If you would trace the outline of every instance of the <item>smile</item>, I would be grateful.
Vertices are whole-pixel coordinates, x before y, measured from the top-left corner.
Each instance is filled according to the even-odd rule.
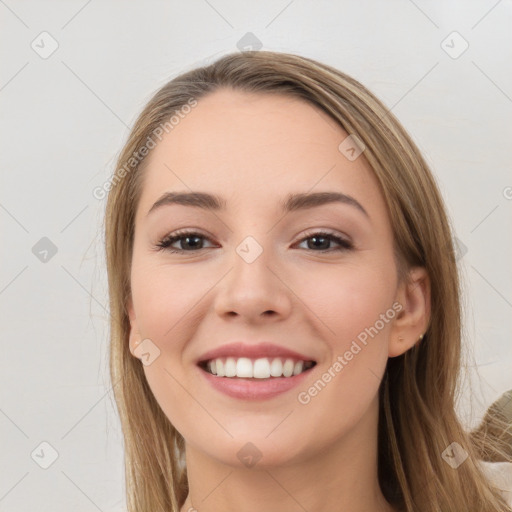
[[[287,378],[298,375],[311,368],[316,364],[314,361],[295,360],[291,358],[281,358],[277,357],[271,358],[266,357],[254,359],[244,357],[236,358],[231,356],[226,358],[218,358],[202,363],[201,367],[209,373],[218,377],[259,379],[280,378],[282,377]]]
[[[306,361],[287,358],[260,358],[256,359],[227,357],[210,360],[198,364],[199,371],[210,387],[229,397],[247,401],[268,400],[284,393],[296,387],[304,381],[317,364],[313,361]]]

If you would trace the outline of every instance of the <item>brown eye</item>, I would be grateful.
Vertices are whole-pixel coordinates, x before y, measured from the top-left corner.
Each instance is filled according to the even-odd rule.
[[[194,252],[203,249],[204,242],[207,238],[199,233],[195,232],[182,232],[167,237],[163,239],[156,245],[159,250],[166,250],[173,253],[188,252]],[[178,247],[170,247],[178,241]]]
[[[197,252],[205,248],[204,241],[212,242],[209,238],[197,232],[179,232],[168,236],[161,240],[156,246],[157,250],[164,250],[173,253]],[[306,249],[315,252],[328,252],[341,251],[353,249],[353,246],[351,242],[332,233],[324,232],[316,232],[307,237],[303,238],[300,243],[308,242]],[[332,247],[333,242],[338,247]],[[177,248],[174,244],[178,244]]]
[[[323,232],[317,232],[303,239],[301,242],[307,241],[307,248],[316,252],[327,252],[349,250],[353,248],[352,243],[331,233]],[[339,246],[333,248],[329,246],[334,242]]]

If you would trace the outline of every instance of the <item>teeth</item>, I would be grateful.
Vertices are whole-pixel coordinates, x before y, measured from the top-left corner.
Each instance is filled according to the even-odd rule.
[[[221,359],[217,359],[216,361],[215,359],[216,369],[216,374],[221,377],[225,376],[224,365],[223,361]]]
[[[290,359],[286,359],[286,360],[283,366],[283,373],[284,377],[289,377],[293,375],[294,365],[294,361]]]
[[[236,365],[236,376],[238,377],[253,378],[253,368],[251,360],[247,358],[238,358]]]
[[[273,358],[271,361],[269,358],[261,358],[254,360],[245,357],[239,358],[230,357],[211,360],[206,365],[208,371],[212,374],[221,377],[234,378],[232,377],[246,378],[267,379],[271,377],[289,377],[297,375],[310,368],[315,364],[313,362],[297,361],[290,359]]]
[[[299,361],[295,363],[293,371],[293,375],[297,375],[301,373],[302,373],[303,369],[304,362],[303,361]]]
[[[270,364],[268,358],[257,359],[254,363],[253,372],[253,378],[268,378],[271,376],[270,371]]]
[[[283,364],[281,360],[276,358],[275,360],[274,358],[270,366],[270,372],[271,376],[276,377],[281,377],[283,373]]]
[[[236,360],[231,357],[226,359],[226,362],[224,368],[226,378],[227,377],[235,377],[237,372],[237,367]]]

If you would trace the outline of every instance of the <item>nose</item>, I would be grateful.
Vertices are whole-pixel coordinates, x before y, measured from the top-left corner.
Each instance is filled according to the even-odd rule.
[[[252,323],[275,321],[282,321],[290,315],[292,307],[292,298],[293,294],[284,276],[280,275],[279,268],[274,259],[270,262],[265,250],[255,261],[249,262],[237,254],[233,257],[231,269],[218,285],[214,306],[216,314],[227,319],[237,319]]]

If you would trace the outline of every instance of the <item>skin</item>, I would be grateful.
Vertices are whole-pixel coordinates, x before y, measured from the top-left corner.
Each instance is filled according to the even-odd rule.
[[[180,512],[239,511],[392,511],[379,488],[377,473],[378,389],[389,357],[398,356],[413,346],[427,326],[429,313],[429,280],[423,268],[410,268],[410,282],[399,282],[393,254],[393,237],[387,209],[377,181],[363,154],[351,162],[337,148],[348,135],[326,114],[306,102],[281,95],[258,95],[223,89],[199,100],[198,105],[151,151],[135,222],[135,236],[131,276],[132,296],[127,300],[131,326],[130,351],[136,357],[138,343],[149,338],[161,355],[144,368],[149,385],[163,411],[185,439],[190,493]],[[318,363],[301,386],[271,399],[255,402],[231,398],[213,389],[200,374],[195,362],[205,351],[238,339],[253,343],[266,339],[310,356]],[[299,403],[297,395],[318,380],[366,327],[372,326],[397,301],[404,307],[308,404]],[[369,218],[352,205],[334,203],[283,215],[278,203],[289,193],[335,191],[351,195],[366,209]],[[223,196],[227,210],[214,212],[183,205],[168,205],[147,213],[163,192],[192,190]],[[154,248],[167,235],[184,228],[202,233],[203,249],[176,254]],[[321,229],[352,240],[354,250],[336,251],[336,241],[316,249],[310,238]],[[239,256],[235,248],[250,234],[260,245],[264,252],[250,265]],[[243,465],[236,454],[250,440],[263,456],[252,469]],[[183,238],[173,244],[173,249],[190,247]]]

